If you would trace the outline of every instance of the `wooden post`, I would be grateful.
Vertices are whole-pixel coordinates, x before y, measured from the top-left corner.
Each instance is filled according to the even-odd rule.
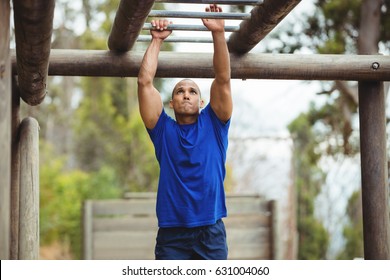
[[[368,260],[390,259],[390,237],[389,214],[389,193],[386,144],[386,127],[385,104],[385,96],[382,82],[359,82],[359,108],[361,155],[362,191],[363,219],[364,249],[364,258]]]
[[[271,259],[276,260],[281,259],[280,241],[279,226],[278,204],[276,200],[272,200],[268,202],[268,209],[270,213],[270,247]]]
[[[92,260],[93,258],[93,226],[93,204],[91,200],[85,200],[83,206],[83,259],[86,260]]]
[[[20,125],[20,201],[19,240],[19,259],[26,260],[35,259],[39,259],[39,132],[38,134],[39,127],[38,123],[35,119],[28,117],[23,120]]]
[[[31,105],[37,105],[42,102],[46,94],[46,83],[48,72],[49,57],[51,48],[51,40],[55,1],[53,0],[36,0],[32,1],[14,0],[13,4],[15,28],[15,36],[17,55],[18,79],[21,97],[27,103]]]
[[[108,42],[108,46],[110,50],[121,52],[125,52],[131,49],[136,41],[139,34],[142,29],[144,23],[147,18],[150,11],[154,3],[154,0],[145,0],[141,1],[131,0],[121,0],[117,11],[111,31],[109,37]]]
[[[20,97],[18,88],[15,77],[13,77],[12,82],[12,129],[11,127],[12,135],[12,141],[11,168],[11,229],[10,252],[10,259],[18,260],[19,254],[18,244],[19,240],[19,211],[20,177],[20,164],[19,141],[20,110]]]
[[[263,3],[255,7],[251,12],[251,18],[248,20],[244,20],[241,22],[239,31],[232,33],[228,42],[229,51],[238,54],[243,54],[248,52],[253,48],[270,32],[302,1],[300,0],[264,0]]]
[[[0,259],[4,260],[9,259],[10,241],[10,185],[11,145],[11,73],[10,50],[10,0],[0,0]]]

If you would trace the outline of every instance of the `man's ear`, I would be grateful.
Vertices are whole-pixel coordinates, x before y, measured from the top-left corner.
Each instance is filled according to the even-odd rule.
[[[203,108],[205,103],[203,99],[201,99],[200,102],[200,108]]]
[[[172,98],[169,102],[169,108],[173,109],[173,103]]]

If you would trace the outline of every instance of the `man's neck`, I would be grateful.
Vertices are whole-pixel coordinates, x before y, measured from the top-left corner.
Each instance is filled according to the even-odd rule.
[[[181,125],[193,124],[194,123],[197,121],[199,115],[181,115],[175,114],[175,118],[177,123]]]

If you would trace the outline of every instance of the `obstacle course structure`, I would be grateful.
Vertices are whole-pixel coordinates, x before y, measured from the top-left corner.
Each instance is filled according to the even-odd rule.
[[[207,15],[192,12],[178,13],[151,10],[155,2],[187,3],[206,4],[210,3],[254,5],[250,14],[229,15],[223,13],[223,17],[235,17],[242,20],[239,26],[226,28],[233,33],[227,39],[231,57],[232,79],[288,79],[311,80],[350,80],[359,82],[359,103],[363,204],[364,245],[365,259],[390,259],[389,193],[387,175],[385,97],[383,81],[390,81],[390,57],[368,52],[363,55],[303,55],[261,54],[247,53],[255,46],[299,4],[300,0],[230,1],[195,0],[179,1],[121,0],[108,41],[109,51],[81,50],[53,50],[50,45],[51,39],[55,0],[14,0],[16,51],[10,51],[10,0],[0,0],[0,154],[0,259],[36,258],[37,253],[24,254],[22,250],[33,251],[38,246],[30,244],[40,241],[30,237],[37,235],[29,230],[22,233],[20,225],[27,223],[37,224],[39,215],[25,216],[19,211],[26,200],[35,205],[23,205],[36,210],[36,193],[30,193],[32,197],[21,200],[25,194],[20,194],[25,188],[39,191],[36,179],[39,171],[34,166],[38,159],[34,152],[37,142],[28,140],[30,147],[27,152],[22,152],[22,138],[35,139],[37,125],[31,119],[19,122],[19,96],[29,105],[40,105],[46,94],[47,75],[80,76],[108,76],[133,77],[137,76],[143,53],[131,51],[137,40],[146,40],[139,36],[141,30],[151,28],[145,22],[150,14],[157,16],[202,17]],[[157,77],[213,78],[211,54],[161,52]],[[200,30],[199,26],[172,25],[171,28],[179,30]],[[371,14],[379,13],[373,5],[366,5]],[[36,158],[25,161],[30,165],[24,168],[22,160],[30,156]],[[11,82],[17,74],[18,82]],[[183,70],[183,61],[189,66]],[[221,15],[207,14],[212,17]]]

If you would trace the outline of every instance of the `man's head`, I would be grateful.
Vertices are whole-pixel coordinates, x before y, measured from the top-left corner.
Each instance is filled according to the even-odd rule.
[[[184,79],[176,84],[172,92],[172,97],[170,103],[170,107],[174,110],[176,118],[183,116],[198,116],[201,108],[204,106],[204,102],[201,98],[201,93],[199,88],[197,84],[193,80],[189,79]]]

